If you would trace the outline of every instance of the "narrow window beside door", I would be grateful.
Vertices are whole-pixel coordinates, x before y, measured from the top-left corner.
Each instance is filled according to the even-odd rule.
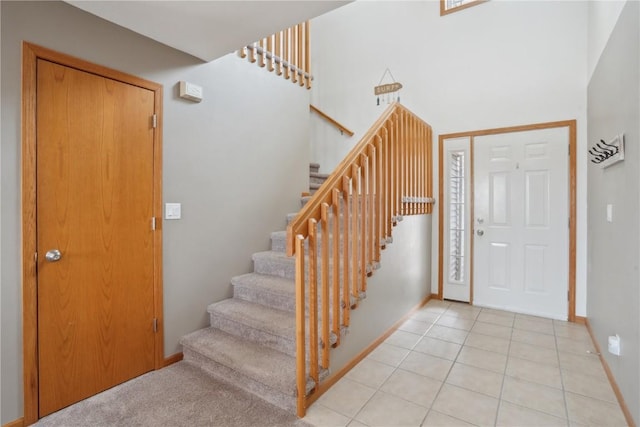
[[[465,215],[465,160],[464,151],[450,152],[449,183],[449,237],[450,258],[449,267],[449,279],[451,282],[462,283],[465,281],[464,271],[465,261],[465,224],[466,220]]]

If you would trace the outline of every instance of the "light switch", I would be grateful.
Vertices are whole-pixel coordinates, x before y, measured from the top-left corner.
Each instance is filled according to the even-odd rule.
[[[611,204],[607,204],[606,211],[606,215],[607,221],[611,223],[613,220],[613,205]]]
[[[168,220],[181,219],[181,204],[179,203],[166,203],[165,206],[165,219]]]

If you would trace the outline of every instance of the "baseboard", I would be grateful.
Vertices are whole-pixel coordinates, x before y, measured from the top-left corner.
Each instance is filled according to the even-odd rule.
[[[307,408],[321,396],[331,387],[352,369],[356,365],[369,354],[392,334],[418,310],[430,301],[434,297],[434,293],[424,298],[421,302],[411,309],[408,313],[395,323],[385,332],[357,355],[340,370],[322,382],[317,388],[307,399]]]
[[[180,352],[175,354],[164,359],[164,362],[163,367],[166,367],[183,360],[183,354],[184,353]]]
[[[612,387],[629,427],[637,427],[627,406],[623,396],[616,382],[612,372],[606,360],[602,355],[601,349],[595,337],[588,318],[580,317],[583,319],[595,348],[608,379]],[[578,319],[576,315],[576,322],[581,323]]]
[[[574,323],[576,323],[586,325],[587,323],[587,318],[582,316],[578,316],[576,315],[574,319]]]
[[[18,419],[7,423],[2,426],[4,427],[23,427],[24,425],[24,418],[22,417]]]

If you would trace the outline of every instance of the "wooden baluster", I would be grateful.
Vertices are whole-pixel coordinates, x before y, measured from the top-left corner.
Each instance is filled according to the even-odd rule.
[[[241,47],[237,52],[239,57],[243,59],[247,57],[246,51],[246,47]]]
[[[351,233],[352,251],[351,256],[352,290],[352,294],[355,299],[355,303],[351,306],[356,309],[359,302],[359,260],[358,253],[359,231],[358,222],[360,210],[359,205],[360,177],[360,167],[355,164],[352,167],[352,224]]]
[[[283,62],[282,66],[284,67],[284,77],[286,80],[290,79],[290,54],[289,56],[290,48],[290,34],[291,30],[290,28],[283,31]]]
[[[332,254],[331,258],[333,262],[332,292],[333,292],[333,323],[332,328],[333,332],[336,336],[336,341],[333,347],[337,347],[340,343],[340,338],[341,334],[340,327],[340,319],[341,315],[340,306],[340,283],[339,278],[340,272],[339,268],[340,264],[340,216],[341,212],[340,205],[340,199],[341,195],[339,189],[334,188],[332,192],[333,235],[332,242]]]
[[[432,168],[433,156],[432,129],[430,126],[428,129],[427,144],[427,163],[428,167],[427,176],[427,197],[433,197],[433,173]],[[427,213],[432,213],[433,209],[433,204],[429,204]]]
[[[390,132],[388,128],[391,126],[389,121],[387,121],[383,130],[382,140],[383,148],[383,184],[381,197],[381,201],[383,210],[382,227],[382,237],[384,240],[384,244],[386,247],[386,240],[389,236],[389,224],[391,223],[390,208],[390,168],[391,150],[389,142],[390,136]]]
[[[343,297],[344,301],[343,310],[343,323],[347,328],[350,323],[350,310],[351,306],[350,299],[350,277],[349,260],[350,262],[349,252],[351,235],[350,228],[350,216],[353,215],[351,204],[351,181],[347,176],[343,176],[343,181],[342,183],[343,189],[342,193],[344,202],[343,223],[343,230],[342,234],[343,238]]]
[[[371,267],[370,276],[373,272],[376,260],[374,244],[377,244],[377,239],[374,234],[377,221],[377,211],[375,208],[375,195],[377,191],[377,167],[376,149],[373,144],[368,146],[368,155],[370,162],[369,172],[368,205],[368,236],[367,240],[368,246],[368,262]],[[377,140],[377,136],[374,138]]]
[[[400,197],[401,170],[400,167],[400,127],[401,125],[399,112],[394,115],[394,132],[392,144],[393,144],[393,152],[394,154],[392,176],[393,184],[393,211],[392,211],[394,226],[397,222],[397,218],[400,214],[400,208],[399,204]]]
[[[258,53],[259,61],[258,59],[258,64],[261,68],[265,67],[265,50],[266,48],[265,43],[265,39],[261,39],[259,42],[260,51]]]
[[[255,52],[256,44],[254,43],[252,43],[248,49],[248,61],[251,63],[255,63],[256,61],[256,56]]]
[[[360,290],[364,292],[366,289],[366,283],[368,262],[367,257],[367,220],[369,222],[367,201],[368,197],[369,175],[369,159],[364,153],[360,155],[361,172],[362,176],[361,180],[360,203],[360,230],[359,234],[360,238],[360,262],[361,266],[360,275]]]
[[[321,297],[322,320],[321,324],[322,338],[322,361],[321,366],[325,369],[329,369],[330,336],[330,307],[329,284],[329,242],[330,238],[329,225],[329,206],[326,202],[321,205],[321,228],[322,232],[321,241],[321,284],[322,282]]]
[[[310,376],[317,384],[319,383],[318,356],[319,341],[318,340],[318,300],[317,277],[317,222],[315,218],[310,218],[308,222],[309,231],[308,248],[309,256],[308,255],[309,264],[309,340],[310,362]]]
[[[297,26],[294,26],[291,30],[291,61],[292,65],[291,74],[291,80],[293,84],[297,83],[298,79],[298,73],[297,69],[298,63],[298,48],[299,44]]]
[[[276,73],[276,75],[281,76],[282,74],[282,46],[281,48],[282,40],[282,31],[275,33],[275,48],[274,52],[276,56],[280,59],[280,61],[276,63],[275,67]]]
[[[417,134],[416,138],[417,150],[417,156],[416,165],[417,169],[416,176],[416,189],[417,193],[416,196],[420,198],[416,206],[417,210],[415,211],[419,214],[423,213],[422,209],[424,205],[422,201],[423,189],[423,180],[424,176],[423,169],[423,162],[424,156],[423,156],[422,133],[423,129],[421,121],[417,121]]]
[[[382,136],[378,135],[376,137],[377,160],[376,169],[376,177],[377,179],[375,199],[376,219],[375,234],[376,238],[374,243],[375,257],[375,262],[381,262],[381,252],[382,240],[384,237],[384,184],[384,162],[383,141]]]
[[[297,413],[299,417],[304,417],[306,409],[306,354],[305,347],[306,343],[305,326],[306,321],[305,308],[305,273],[304,269],[305,265],[304,237],[301,235],[295,235],[295,257],[296,268],[295,272],[296,290],[296,377],[297,393]]]
[[[403,201],[407,195],[407,159],[409,143],[409,132],[407,132],[407,118],[403,111],[400,114],[400,150],[399,154],[400,168],[400,214],[405,216],[407,203]]]
[[[409,197],[417,197],[415,182],[416,184],[416,158],[417,154],[416,147],[417,143],[416,138],[416,123],[413,117],[409,116],[410,130],[410,138],[409,143],[410,147],[409,152],[410,157],[409,160]],[[409,204],[410,214],[412,215],[416,213],[415,211],[416,203],[411,201]]]
[[[310,62],[311,54],[311,49],[310,28],[311,24],[310,21],[306,21],[305,26],[305,59],[304,68],[307,75],[306,88],[311,90],[311,60]]]
[[[274,53],[274,39],[275,35],[272,35],[267,38],[268,43],[267,44],[267,50],[269,54],[267,58],[268,62],[268,68],[267,66],[268,71],[273,72],[275,68],[274,67],[274,61],[273,57]]]
[[[304,36],[304,23],[297,26],[298,32],[298,61],[297,65],[299,72],[304,71],[304,67],[305,61],[304,56],[306,52],[304,49],[305,45]],[[299,85],[304,87],[305,83],[305,78],[303,72],[299,78]]]

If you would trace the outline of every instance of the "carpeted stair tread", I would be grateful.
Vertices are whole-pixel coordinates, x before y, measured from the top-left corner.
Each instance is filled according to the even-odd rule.
[[[319,163],[313,163],[313,162],[309,164],[310,172],[311,173],[316,173],[319,171],[320,165]]]
[[[289,311],[295,311],[295,283],[293,280],[284,278],[277,276],[254,273],[242,274],[231,279],[231,283],[234,288],[234,297],[243,300],[255,303],[266,305],[277,309]]]
[[[275,350],[211,327],[199,330],[185,336],[181,339],[181,344],[205,357],[225,366],[242,375],[269,386],[287,395],[296,396],[296,362],[295,358]]]

